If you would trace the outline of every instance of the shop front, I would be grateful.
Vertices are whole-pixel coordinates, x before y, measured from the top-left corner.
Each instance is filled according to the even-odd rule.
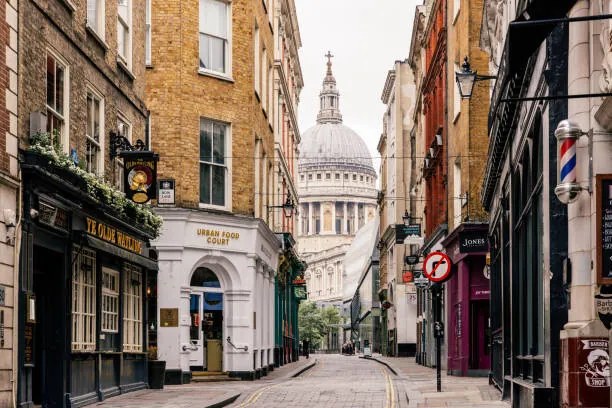
[[[488,224],[484,223],[474,224],[463,223],[458,227],[444,240],[443,244],[453,264],[453,269],[451,277],[446,283],[448,294],[446,311],[448,336],[448,370],[450,374],[462,376],[487,376],[490,370],[489,305],[489,279],[486,257],[488,250]]]
[[[212,374],[226,374],[244,379],[253,379],[268,372],[274,363],[275,276],[282,244],[262,220],[237,215],[176,208],[159,208],[158,213],[164,218],[164,228],[161,237],[153,243],[159,254],[158,299],[158,357],[166,362],[166,383],[174,384],[189,383],[194,376]]]
[[[112,396],[147,387],[147,309],[146,282],[157,275],[157,260],[147,244],[156,232],[143,221],[152,213],[140,212],[139,219],[134,204],[129,204],[134,213],[130,216],[104,204],[92,195],[92,187],[73,173],[51,165],[41,157],[28,153],[22,165],[24,207],[20,265],[19,324],[19,370],[17,402],[20,407],[77,407],[97,402]]]

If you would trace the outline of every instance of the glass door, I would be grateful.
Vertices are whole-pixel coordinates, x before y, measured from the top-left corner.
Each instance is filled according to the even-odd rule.
[[[205,365],[204,356],[205,354],[203,338],[203,297],[201,293],[192,293],[190,296],[190,341],[191,345],[189,358],[191,370],[197,370],[202,371]]]

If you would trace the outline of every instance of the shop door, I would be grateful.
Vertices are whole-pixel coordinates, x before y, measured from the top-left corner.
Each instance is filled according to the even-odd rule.
[[[65,346],[65,326],[64,315],[65,291],[62,287],[64,263],[64,255],[35,246],[34,255],[34,277],[33,281],[34,297],[29,303],[33,302],[35,323],[33,323],[34,335],[34,365],[32,373],[32,399],[34,404],[46,408],[63,407],[63,385],[64,381],[63,360]]]
[[[189,359],[191,370],[198,371],[202,371],[205,364],[205,354],[203,338],[203,327],[202,323],[203,313],[203,293],[192,293],[190,296],[190,315],[191,319],[190,330],[190,338],[191,346]]]
[[[489,343],[490,337],[489,335],[490,331],[488,326],[489,310],[489,302],[485,300],[478,301],[473,301],[471,304],[472,310],[471,329],[471,338],[470,363],[471,369],[475,369],[486,370],[490,369],[490,352]]]
[[[222,372],[223,346],[223,294],[218,292],[210,292],[206,291],[203,295],[203,333],[205,338],[206,356],[206,371],[215,372]]]

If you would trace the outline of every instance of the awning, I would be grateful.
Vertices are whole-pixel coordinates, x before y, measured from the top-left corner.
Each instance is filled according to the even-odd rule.
[[[525,67],[529,58],[533,55],[543,42],[557,25],[557,22],[545,22],[546,20],[562,18],[566,16],[576,2],[576,0],[555,0],[553,5],[549,0],[530,0],[522,12],[518,14],[520,16],[509,25],[508,36],[509,48],[508,63],[510,73],[514,73]]]
[[[88,235],[83,232],[81,241],[90,247],[116,256],[143,267],[150,270],[158,270],[158,266],[157,261],[151,259],[141,255],[133,253],[94,237]]]

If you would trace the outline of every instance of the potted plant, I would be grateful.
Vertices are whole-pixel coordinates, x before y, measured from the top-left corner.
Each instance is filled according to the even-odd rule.
[[[166,361],[162,361],[157,359],[157,346],[148,346],[148,376],[149,388],[154,389],[163,389],[165,380],[165,373]]]

